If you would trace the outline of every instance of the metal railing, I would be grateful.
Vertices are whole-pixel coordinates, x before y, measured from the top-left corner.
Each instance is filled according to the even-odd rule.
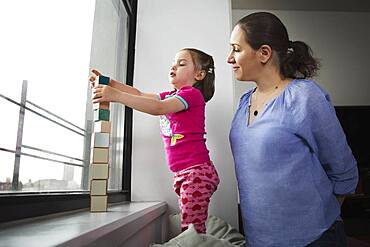
[[[31,112],[49,121],[74,133],[83,136],[85,139],[88,135],[86,130],[61,117],[42,107],[28,100],[27,99],[27,93],[28,81],[23,79],[22,88],[21,99],[20,103],[0,93],[0,97],[14,104],[19,106],[19,116],[17,134],[17,139],[15,151],[7,148],[0,147],[0,151],[10,152],[15,154],[14,166],[13,175],[12,186],[12,190],[19,190],[19,179],[20,159],[22,155],[35,158],[54,162],[72,166],[85,167],[84,163],[86,164],[85,160],[80,158],[70,156],[52,151],[39,148],[23,144],[23,133],[24,121],[26,110]],[[37,151],[46,154],[52,155],[63,158],[66,158],[70,160],[70,162],[65,161],[58,159],[37,155],[28,152],[24,152],[23,149]],[[36,110],[30,108],[28,105],[36,109]],[[49,116],[42,113],[46,113],[51,116]],[[77,163],[71,162],[71,161],[75,161]]]

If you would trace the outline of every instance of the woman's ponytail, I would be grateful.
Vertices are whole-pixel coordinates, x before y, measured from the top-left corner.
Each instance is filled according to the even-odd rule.
[[[312,77],[316,75],[320,65],[317,59],[313,57],[311,48],[305,43],[301,41],[289,41],[289,44],[286,55],[281,57],[280,66],[281,71],[283,75],[287,78],[308,78]]]

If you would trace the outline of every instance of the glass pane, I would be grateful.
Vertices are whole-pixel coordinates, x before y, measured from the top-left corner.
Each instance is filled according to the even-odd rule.
[[[12,87],[1,87],[0,93],[3,97],[0,97],[0,110],[1,114],[0,135],[0,192],[10,192],[12,187],[13,172],[14,166],[14,162],[15,154],[7,151],[15,151],[16,147],[17,134],[19,113],[20,107],[6,99],[4,97],[6,97],[18,103],[20,102],[21,94],[21,82],[8,81],[8,83],[12,84]],[[0,84],[4,83],[0,80]]]
[[[10,191],[12,187],[12,179],[13,175],[14,159],[15,155],[13,153],[5,152],[0,151],[0,193]]]
[[[87,106],[89,85],[87,80],[89,71],[95,1],[87,0],[74,1],[70,0],[37,0],[33,1],[23,0],[14,1],[10,0],[1,0],[0,5],[0,28],[3,37],[9,37],[1,40],[0,51],[0,67],[7,72],[2,74],[0,81],[1,94],[7,94],[20,100],[22,80],[28,80],[27,99],[27,106],[55,121],[61,122],[75,131],[71,131],[35,114],[30,111],[26,110],[24,122],[22,152],[40,157],[44,159],[22,155],[20,161],[19,180],[22,184],[22,190],[72,190],[81,189],[82,174],[82,168],[71,164],[81,165],[83,157],[87,157],[84,153],[85,137],[74,132],[84,133]],[[0,97],[0,109],[7,117],[8,121],[1,121],[0,136],[0,147],[5,146],[14,150],[17,135],[19,107],[12,106]],[[0,182],[8,177],[9,170],[13,170],[14,160],[9,163],[0,150]],[[32,103],[39,106],[71,123],[66,123],[48,113],[33,106]],[[36,186],[25,186],[30,182],[42,181]],[[85,148],[86,152],[90,152],[90,148]],[[9,169],[2,168],[6,165]],[[55,161],[66,162],[64,164]],[[66,183],[65,181],[75,181]]]
[[[82,168],[49,161],[49,160],[36,159],[32,157],[22,156],[21,159],[20,173],[19,180],[21,184],[20,189],[22,191],[50,191],[71,190],[75,191],[77,190],[81,190],[81,180]]]
[[[93,42],[93,48],[91,52],[91,67],[96,68],[104,74],[120,81],[124,82],[126,77],[126,69],[128,37],[128,17],[123,4],[121,0],[111,0],[109,1],[97,1],[96,6],[96,10],[94,23]],[[110,108],[112,129],[111,134],[110,158],[109,190],[120,190],[122,186],[123,143],[124,123],[124,109],[123,105],[111,103]]]
[[[0,130],[0,148],[4,148],[8,149],[15,150],[16,146],[17,134],[19,114],[20,106],[19,106],[4,98],[0,96],[0,111],[1,115]],[[20,104],[21,98],[21,88],[22,82],[10,81],[12,87],[0,87],[0,94]],[[0,86],[3,82],[0,78]]]
[[[23,145],[29,146],[47,151],[53,152],[64,155],[73,157],[74,158],[83,159],[84,138],[85,137],[75,132],[82,133],[82,131],[78,131],[74,132],[35,114],[26,110],[24,121],[23,141]],[[60,123],[73,130],[75,129],[70,126],[62,122]],[[29,152],[29,150],[25,150],[22,146],[22,152]]]

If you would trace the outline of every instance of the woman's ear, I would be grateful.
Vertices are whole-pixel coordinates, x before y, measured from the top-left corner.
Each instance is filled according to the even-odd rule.
[[[198,81],[200,81],[204,79],[206,75],[206,74],[205,70],[201,70],[197,72],[195,76],[195,79]]]
[[[262,64],[266,64],[270,59],[272,56],[272,50],[270,46],[268,45],[263,45],[259,48],[258,52],[258,56],[260,60],[260,61]]]

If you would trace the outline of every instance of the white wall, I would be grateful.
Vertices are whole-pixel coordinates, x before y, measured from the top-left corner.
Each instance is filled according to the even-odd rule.
[[[231,9],[229,0],[205,0],[201,1],[195,0],[182,1],[178,0],[163,0],[159,1],[145,0],[139,0],[138,13],[134,86],[146,92],[157,92],[171,89],[168,79],[170,65],[177,51],[184,47],[196,47],[214,56],[216,71],[216,92],[214,97],[206,106],[206,117],[207,142],[210,153],[221,178],[220,186],[212,198],[210,206],[210,214],[217,215],[237,227],[237,194],[233,163],[228,139],[228,135],[232,116],[233,100],[232,71],[226,63],[226,57],[229,49],[228,42],[231,29]],[[172,190],[172,179],[173,173],[168,169],[165,159],[163,144],[159,134],[159,121],[157,117],[150,116],[139,112],[134,112],[132,179],[132,200],[162,200],[168,203],[171,212],[178,211],[177,199],[176,195]]]
[[[335,105],[370,105],[370,80],[368,74],[370,67],[370,49],[367,48],[370,43],[370,29],[365,27],[370,21],[370,12],[353,12],[295,11],[267,10],[278,16],[286,26],[291,40],[300,40],[306,42],[312,49],[315,56],[321,59],[322,67],[316,81],[328,91]],[[235,102],[239,101],[240,96],[251,85],[239,82],[235,83]],[[233,11],[233,23],[235,23],[241,18],[248,14],[257,10],[245,10],[237,9]]]

